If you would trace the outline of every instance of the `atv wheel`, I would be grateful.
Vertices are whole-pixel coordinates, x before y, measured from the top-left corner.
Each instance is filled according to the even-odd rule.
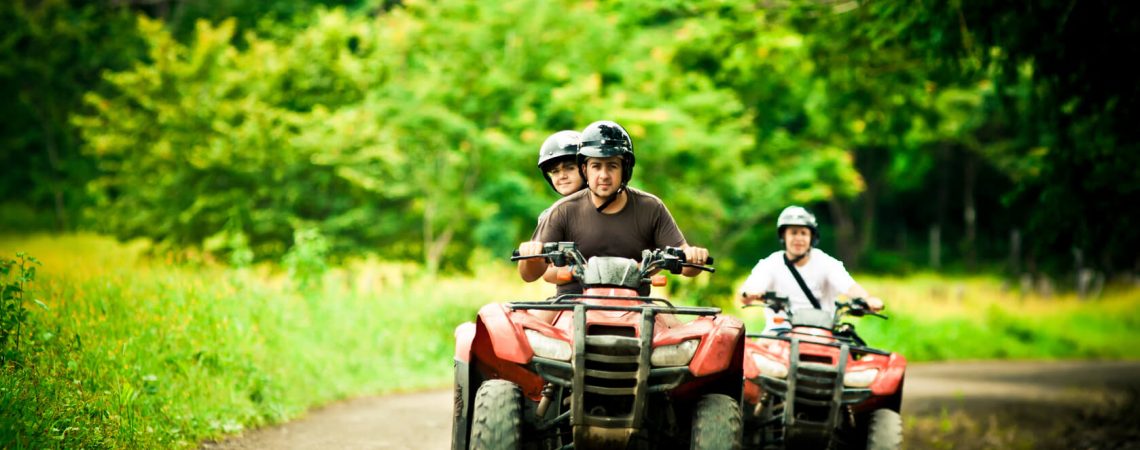
[[[874,411],[871,415],[867,430],[867,449],[872,450],[893,450],[901,448],[902,438],[902,422],[901,417],[898,412],[888,409],[879,409]]]
[[[511,382],[503,380],[488,380],[481,385],[476,394],[471,431],[470,450],[514,450],[519,448],[521,420],[521,394],[518,386]]]
[[[729,396],[721,394],[711,394],[703,397],[699,402],[694,413],[692,428],[692,434],[691,449],[697,450],[728,449],[739,449],[741,445],[742,421],[739,404]]]

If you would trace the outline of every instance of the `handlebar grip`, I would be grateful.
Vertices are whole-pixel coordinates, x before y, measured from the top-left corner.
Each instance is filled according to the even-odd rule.
[[[705,264],[708,265],[713,265],[714,263],[714,258],[711,256],[710,256],[706,259]]]
[[[516,249],[512,251],[512,257],[516,257],[520,256],[518,249]]]

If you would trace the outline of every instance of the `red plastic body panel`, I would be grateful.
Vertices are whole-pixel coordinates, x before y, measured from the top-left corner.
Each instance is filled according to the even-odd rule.
[[[873,354],[867,354],[858,359],[848,356],[846,372],[850,372],[876,368],[881,371],[870,387],[873,396],[864,403],[881,403],[883,398],[897,394],[905,374],[906,360],[902,355],[892,352],[889,356]],[[752,357],[755,353],[786,365],[790,357],[790,344],[779,339],[749,339],[745,346],[744,369],[745,382],[744,397],[746,403],[755,404],[759,402],[762,389],[753,382],[761,373]],[[825,345],[813,345],[812,341],[823,343],[836,342],[829,331],[811,328],[796,328],[796,335],[800,340],[800,359],[837,365],[840,349]]]
[[[718,316],[714,319],[703,317],[685,326],[690,327],[697,323],[707,324],[711,322],[711,328],[704,332],[705,337],[698,348],[690,364],[690,369],[694,376],[701,377],[723,372],[739,360],[737,356],[739,353],[738,348],[744,335],[744,329],[743,322],[734,317],[726,316]]]
[[[533,353],[523,333],[521,324],[511,319],[517,318],[525,320],[528,316],[533,322],[541,322],[528,313],[517,311],[512,312],[503,304],[489,304],[480,309],[476,325],[476,330],[472,348],[476,368],[483,377],[489,379],[501,378],[513,381],[520,386],[524,395],[536,401],[540,398],[543,382],[541,377],[522,366],[531,360]]]
[[[461,362],[470,363],[471,353],[471,347],[475,338],[476,330],[476,324],[472,322],[465,322],[456,327],[454,334],[456,342],[454,359]]]
[[[530,329],[571,344],[574,324],[572,311],[560,311],[551,324],[523,310],[511,310],[504,304],[489,304],[480,309],[475,324],[463,324],[456,328],[456,360],[473,360],[477,369],[484,378],[503,378],[517,383],[527,397],[536,401],[541,398],[542,378],[525,367],[534,355],[523,330]],[[701,316],[685,324],[670,314],[658,314],[655,318],[653,347],[677,344],[687,339],[700,338],[701,342],[688,366],[697,380],[678,387],[676,391],[695,391],[721,374],[732,372],[737,378],[741,371],[744,337],[744,325],[739,319],[728,316]],[[586,327],[597,326],[630,327],[639,338],[642,314],[632,311],[610,311],[595,310],[587,312]],[[587,295],[629,297],[638,296],[635,290],[612,288],[595,288],[585,291]],[[580,299],[584,303],[594,305],[639,306],[645,304],[639,300],[607,299]]]

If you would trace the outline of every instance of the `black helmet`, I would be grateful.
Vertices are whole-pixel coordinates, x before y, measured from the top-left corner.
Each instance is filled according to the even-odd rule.
[[[587,126],[581,134],[581,142],[578,152],[577,161],[580,166],[585,163],[586,158],[593,157],[605,157],[620,156],[624,159],[622,169],[623,173],[621,186],[624,187],[631,180],[635,160],[632,141],[629,135],[621,125],[611,121],[597,121]]]
[[[554,133],[545,140],[540,148],[537,165],[546,181],[554,188],[553,183],[547,171],[548,163],[554,163],[568,158],[572,158],[577,154],[580,137],[580,133],[572,130],[565,130]]]

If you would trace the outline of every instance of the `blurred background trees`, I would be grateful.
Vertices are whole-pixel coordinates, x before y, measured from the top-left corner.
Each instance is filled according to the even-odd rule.
[[[710,247],[729,275],[747,270],[756,259],[776,250],[774,215],[789,203],[808,205],[825,223],[823,248],[860,270],[894,272],[925,269],[1070,274],[1083,268],[1112,276],[1135,273],[1140,265],[1137,125],[1137,10],[1127,2],[873,2],[813,1],[576,2],[360,1],[221,2],[17,0],[0,5],[0,92],[5,120],[0,123],[0,226],[11,231],[92,229],[126,238],[145,237],[173,249],[195,248],[233,259],[280,259],[301,235],[322,239],[332,257],[363,253],[421,261],[428,270],[465,270],[477,256],[503,255],[531,233],[537,214],[555,199],[534,166],[536,149],[549,133],[614,119],[632,132],[638,159],[632,184],[664,198],[690,242]]]

